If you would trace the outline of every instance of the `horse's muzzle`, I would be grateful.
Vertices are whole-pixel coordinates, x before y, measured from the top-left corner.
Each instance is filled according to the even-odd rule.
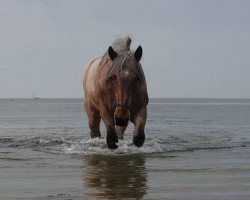
[[[116,126],[127,126],[129,121],[130,115],[130,113],[129,106],[125,104],[116,104],[116,106],[114,114],[114,121]]]
[[[121,118],[115,117],[115,125],[118,126],[127,126],[128,124],[129,118]]]

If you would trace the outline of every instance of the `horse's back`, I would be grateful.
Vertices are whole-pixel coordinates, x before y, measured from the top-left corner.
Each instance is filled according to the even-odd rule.
[[[98,76],[97,75],[97,71],[99,64],[101,60],[101,57],[99,57],[89,62],[85,67],[83,77],[83,84],[85,95],[85,96],[88,95],[93,94],[95,91],[95,82]]]

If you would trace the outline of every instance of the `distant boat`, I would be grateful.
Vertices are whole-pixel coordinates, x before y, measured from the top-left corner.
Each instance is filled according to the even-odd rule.
[[[34,93],[33,91],[32,100],[38,100],[39,98],[35,95],[35,91]]]

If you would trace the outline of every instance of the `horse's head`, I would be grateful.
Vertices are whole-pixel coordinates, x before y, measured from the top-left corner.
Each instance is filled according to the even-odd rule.
[[[115,52],[111,45],[108,50],[108,54],[112,61],[112,65],[109,77],[109,83],[113,89],[114,93],[114,104],[115,108],[114,115],[115,124],[118,126],[127,126],[129,121],[132,107],[138,91],[137,89],[140,84],[143,80],[143,75],[141,70],[141,66],[139,62],[141,58],[142,54],[142,48],[140,45],[135,52],[130,51],[120,52]]]

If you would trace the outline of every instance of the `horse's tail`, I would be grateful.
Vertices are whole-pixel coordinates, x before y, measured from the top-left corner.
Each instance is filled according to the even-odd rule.
[[[112,46],[113,49],[117,52],[131,51],[130,50],[130,45],[132,41],[131,37],[127,34],[120,34],[114,41],[111,46]]]

